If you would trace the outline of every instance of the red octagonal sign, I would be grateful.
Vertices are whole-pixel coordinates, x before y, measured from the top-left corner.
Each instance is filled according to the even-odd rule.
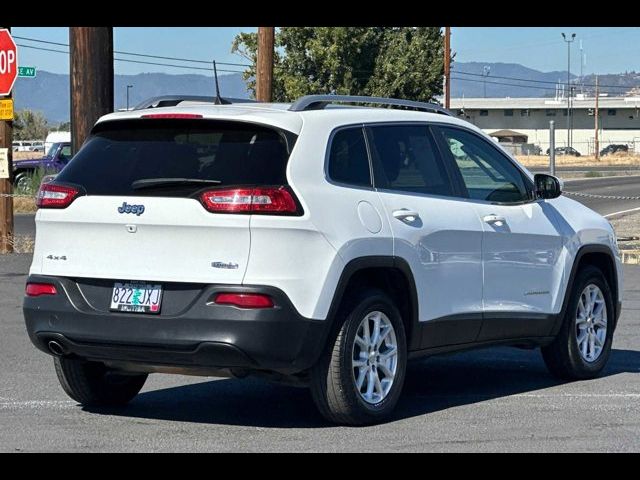
[[[6,29],[0,29],[0,96],[5,96],[10,93],[17,77],[17,48],[15,43],[8,30]]]

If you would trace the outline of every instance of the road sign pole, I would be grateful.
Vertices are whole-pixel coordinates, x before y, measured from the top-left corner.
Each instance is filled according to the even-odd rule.
[[[12,186],[12,120],[0,120],[0,161],[6,164],[0,166],[0,170],[4,173],[1,177],[9,177],[7,178],[0,178],[0,254],[9,253],[13,253],[13,230],[14,228]],[[0,75],[12,72],[10,63],[4,63],[0,68]],[[15,61],[14,66],[14,70],[17,63],[17,49],[14,49],[13,60]],[[4,62],[8,62],[12,56],[3,54]],[[7,95],[1,98],[12,99],[10,88]],[[10,33],[10,28],[8,28],[8,33]],[[11,50],[1,50],[6,52]]]

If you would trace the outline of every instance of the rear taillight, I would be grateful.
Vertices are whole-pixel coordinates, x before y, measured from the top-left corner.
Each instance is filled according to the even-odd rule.
[[[36,198],[36,206],[39,208],[66,208],[79,195],[80,190],[76,188],[68,186],[49,183],[43,183],[39,189]]]
[[[56,287],[52,284],[38,283],[27,283],[25,290],[26,296],[35,297],[43,295],[56,295],[57,293]]]
[[[292,193],[285,187],[281,186],[279,187],[239,188],[227,189],[217,189],[206,191],[200,195],[200,200],[203,205],[208,211],[216,213],[253,213],[276,214],[298,214],[298,208]]]
[[[214,303],[224,305],[230,305],[242,308],[271,308],[275,305],[272,300],[268,295],[247,293],[218,293],[214,299]]]

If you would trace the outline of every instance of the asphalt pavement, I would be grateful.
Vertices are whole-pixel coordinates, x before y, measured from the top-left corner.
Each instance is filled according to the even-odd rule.
[[[152,374],[140,394],[127,407],[115,409],[83,408],[67,397],[57,383],[51,358],[31,345],[24,328],[20,306],[30,255],[0,255],[0,349],[3,366],[0,370],[0,451],[256,451],[333,452],[361,451],[407,452],[418,451],[533,451],[562,452],[640,451],[640,266],[625,266],[624,305],[610,360],[601,378],[564,384],[548,374],[538,351],[498,348],[422,360],[410,366],[403,394],[394,418],[386,424],[368,427],[336,427],[322,420],[305,389],[270,384],[259,380],[220,379]]]
[[[565,181],[565,190],[586,193],[601,195],[632,196],[640,196],[640,175],[631,175],[629,176],[616,176]],[[590,198],[571,196],[573,199],[577,200],[598,212],[605,215],[636,208],[640,209],[640,200]],[[17,214],[14,221],[16,235],[24,235],[35,236],[35,227],[34,214]]]

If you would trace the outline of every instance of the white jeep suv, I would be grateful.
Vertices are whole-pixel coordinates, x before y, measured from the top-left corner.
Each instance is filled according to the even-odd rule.
[[[408,359],[499,344],[540,348],[551,373],[566,380],[596,377],[606,364],[621,306],[621,265],[613,229],[603,217],[561,194],[557,178],[530,174],[479,129],[434,105],[393,99],[333,96],[306,96],[291,104],[220,104],[176,98],[156,100],[133,111],[102,116],[75,157],[52,183],[43,184],[38,194],[36,245],[24,300],[24,314],[30,339],[40,349],[55,356],[56,375],[67,394],[83,405],[122,405],[135,397],[151,372],[243,377],[250,374],[309,386],[320,412],[331,421],[347,424],[373,423],[388,417],[399,400]]]

